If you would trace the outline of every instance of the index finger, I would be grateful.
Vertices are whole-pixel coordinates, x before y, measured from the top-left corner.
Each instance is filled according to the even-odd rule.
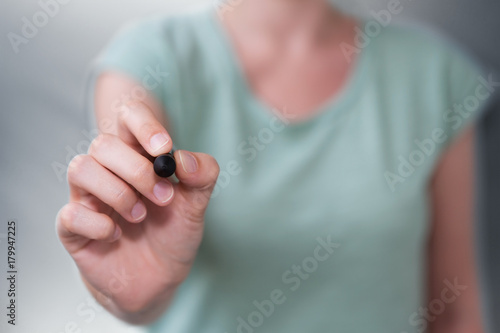
[[[118,135],[125,143],[133,145],[136,141],[152,156],[156,156],[170,152],[172,149],[172,141],[169,134],[152,110],[146,104],[138,102],[130,102],[123,106],[123,109],[119,116]]]

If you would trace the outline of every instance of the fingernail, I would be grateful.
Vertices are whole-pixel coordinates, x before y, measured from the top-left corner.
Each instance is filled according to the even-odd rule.
[[[131,215],[136,221],[142,219],[146,214],[147,213],[145,205],[140,201],[138,201],[134,206],[131,212]]]
[[[113,235],[112,237],[112,241],[114,241],[118,239],[121,235],[122,232],[121,231],[120,227],[116,226],[115,225],[115,230]]]
[[[197,171],[198,167],[198,165],[195,157],[190,153],[186,151],[180,151],[180,157],[181,163],[185,172],[189,173],[193,173]]]
[[[166,145],[169,141],[169,139],[167,135],[163,133],[159,133],[155,135],[150,139],[150,145],[152,150],[155,151],[159,150],[160,149]]]
[[[173,196],[174,192],[173,186],[169,182],[165,182],[163,181],[156,184],[153,191],[155,196],[160,202],[164,203],[166,202]]]

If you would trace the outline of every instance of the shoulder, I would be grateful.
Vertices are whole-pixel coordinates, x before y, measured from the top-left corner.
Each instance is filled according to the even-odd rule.
[[[373,40],[372,48],[377,61],[385,66],[404,73],[412,74],[413,80],[432,80],[437,83],[448,86],[450,94],[461,94],[474,83],[479,75],[483,74],[483,70],[477,61],[458,44],[449,37],[429,28],[417,23],[400,23],[391,25],[381,30],[379,36]]]
[[[430,102],[444,111],[458,102],[463,102],[470,94],[475,94],[475,90],[481,83],[486,75],[483,68],[476,59],[457,43],[451,39],[429,28],[413,23],[403,23],[389,26],[381,30],[380,34],[371,40],[368,46],[373,64],[372,72],[376,78],[384,84],[399,91],[403,87],[407,88],[407,93],[420,100],[421,106],[427,106],[432,109]]]
[[[204,24],[209,16],[209,8],[202,7],[195,10],[165,14],[157,14],[130,21],[122,25],[107,43],[95,60],[94,67],[99,71],[106,69],[112,69],[124,72],[140,82],[152,72],[168,72],[172,76],[178,77],[193,64],[193,59],[203,60],[204,54],[199,51],[204,32]],[[161,91],[162,95],[167,92]]]
[[[211,54],[209,51],[211,46],[210,42],[213,38],[210,28],[210,21],[213,10],[208,5],[191,10],[169,14],[160,14],[131,21],[126,23],[117,31],[99,57],[104,61],[108,60],[116,63],[125,62],[141,68],[147,65],[152,66],[160,66],[171,72],[185,73],[186,70],[191,72],[194,67],[201,68],[207,67],[206,63]]]
[[[366,79],[369,83],[368,96],[375,95],[378,108],[382,117],[387,120],[386,126],[388,135],[393,142],[394,156],[400,155],[406,158],[415,154],[425,153],[428,168],[421,168],[422,175],[430,175],[440,157],[469,126],[473,124],[482,113],[490,95],[484,84],[486,77],[482,68],[475,59],[450,39],[428,28],[413,24],[395,24],[381,29],[379,34],[372,36],[363,51],[370,64]],[[421,142],[426,142],[433,147],[432,152],[420,149]]]
[[[125,23],[120,27],[111,39],[111,43],[126,43],[124,44],[138,43],[142,46],[153,45],[165,45],[172,44],[176,45],[188,42],[196,37],[200,21],[207,16],[208,11],[203,9],[179,12],[168,14],[157,14],[132,20]]]

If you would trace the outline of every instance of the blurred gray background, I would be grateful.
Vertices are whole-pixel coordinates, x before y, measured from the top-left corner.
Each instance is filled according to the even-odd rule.
[[[86,135],[87,119],[84,108],[84,87],[89,64],[117,29],[127,20],[161,11],[177,11],[205,3],[209,0],[119,1],[73,0],[60,6],[58,13],[47,22],[27,44],[20,44],[18,54],[12,48],[7,36],[11,31],[20,35],[24,17],[31,18],[42,9],[38,0],[1,0],[0,5],[0,176],[0,265],[5,273],[6,249],[5,233],[7,220],[14,218],[18,221],[17,260],[19,265],[18,288],[18,314],[16,328],[6,324],[4,310],[0,311],[0,332],[46,333],[75,332],[135,332],[139,330],[119,322],[105,312],[92,308],[91,298],[79,280],[77,270],[57,239],[54,224],[57,211],[66,203],[68,194],[65,171],[69,157],[86,151],[89,140]],[[405,8],[397,20],[411,20],[426,23],[461,44],[492,71],[500,70],[500,44],[497,37],[500,27],[500,2],[496,0],[401,0]],[[387,0],[335,0],[345,9],[368,17],[370,11],[387,8]],[[4,309],[6,292],[3,272],[0,278],[0,308]]]

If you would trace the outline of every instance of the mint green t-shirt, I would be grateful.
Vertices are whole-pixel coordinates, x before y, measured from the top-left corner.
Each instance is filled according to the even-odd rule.
[[[143,19],[124,27],[113,39],[94,64],[94,78],[104,70],[120,71],[134,78],[155,95],[166,111],[171,135],[177,148],[212,154],[220,164],[221,173],[206,215],[205,235],[190,275],[177,292],[169,308],[160,319],[148,327],[149,332],[202,333],[325,333],[379,333],[422,332],[427,323],[418,308],[429,306],[426,297],[426,245],[431,225],[429,183],[438,161],[447,147],[479,113],[491,89],[473,62],[440,39],[412,28],[388,27],[355,50],[359,53],[353,73],[341,94],[325,103],[310,120],[293,124],[277,118],[273,109],[265,105],[251,92],[231,43],[214,10],[206,9],[195,12]],[[292,109],[294,105],[278,105],[277,109]]]

